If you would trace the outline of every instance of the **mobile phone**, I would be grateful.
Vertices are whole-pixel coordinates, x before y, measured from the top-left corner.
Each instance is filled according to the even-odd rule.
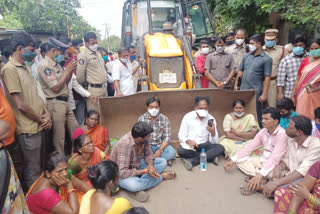
[[[306,86],[307,95],[308,94],[310,94],[309,86]]]
[[[208,126],[212,128],[214,121],[214,119],[209,119],[208,122]]]

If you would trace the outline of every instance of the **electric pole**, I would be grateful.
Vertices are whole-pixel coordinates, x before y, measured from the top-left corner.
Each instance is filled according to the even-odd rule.
[[[108,50],[109,53],[110,51],[110,33],[111,29],[109,24],[106,23],[104,24],[105,28],[105,32],[104,39],[107,40]]]

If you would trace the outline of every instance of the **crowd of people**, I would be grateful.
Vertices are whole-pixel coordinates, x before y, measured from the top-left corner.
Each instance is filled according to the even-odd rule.
[[[226,159],[224,169],[229,172],[235,164],[246,176],[244,184],[240,186],[240,194],[251,195],[261,191],[266,197],[274,197],[274,213],[300,213],[320,209],[320,193],[318,187],[320,175],[320,105],[319,101],[320,55],[320,39],[309,43],[301,36],[295,39],[292,49],[277,45],[277,29],[268,29],[264,35],[257,34],[251,37],[249,45],[245,44],[246,33],[242,28],[224,38],[215,38],[212,53],[210,41],[202,40],[199,52],[195,54],[195,61],[198,72],[202,75],[201,83],[203,88],[210,88],[230,90],[256,89],[256,116],[246,111],[246,103],[240,99],[234,100],[229,113],[225,115],[223,122],[223,135],[219,137],[217,120],[209,113],[210,99],[205,96],[194,97],[194,108],[182,118],[178,136],[180,144],[176,149],[172,146],[170,119],[160,111],[160,99],[152,96],[146,100],[146,110],[128,132],[114,143],[105,127],[100,124],[99,98],[110,96],[127,96],[137,92],[143,59],[138,59],[135,46],[119,48],[117,60],[102,47],[98,47],[97,36],[92,32],[86,33],[82,39],[71,40],[67,37],[50,38],[49,42],[41,44],[26,32],[18,32],[13,35],[6,50],[10,50],[6,56],[2,56],[0,71],[0,158],[5,162],[3,172],[9,172],[1,184],[8,199],[3,204],[5,212],[17,212],[24,210],[36,213],[149,213],[143,208],[134,208],[126,198],[114,197],[120,188],[126,190],[129,196],[140,202],[146,202],[149,197],[147,190],[159,185],[162,181],[175,179],[176,173],[165,168],[172,165],[176,156],[182,158],[185,169],[190,170],[200,163],[200,153],[205,150],[208,162],[218,165],[220,155]]]

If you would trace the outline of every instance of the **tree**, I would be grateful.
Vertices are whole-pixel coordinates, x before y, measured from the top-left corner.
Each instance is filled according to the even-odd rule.
[[[266,22],[271,13],[277,13],[281,15],[281,19],[292,23],[298,26],[303,25],[304,29],[308,31],[314,29],[320,19],[320,0],[248,0],[207,0],[214,18],[218,15],[222,16],[227,22],[235,28],[245,28],[249,34],[258,33],[263,33],[266,27],[272,27],[270,26],[266,26]]]
[[[110,51],[115,52],[119,51],[118,50],[121,46],[121,40],[118,36],[114,35],[111,35],[109,39],[110,41]],[[104,49],[108,50],[108,41],[107,39],[105,40],[101,40],[99,44],[100,46],[106,48]]]
[[[69,27],[70,37],[82,37],[85,33],[89,31],[93,31],[97,33],[97,30],[88,24],[78,13],[76,9],[80,7],[80,0],[25,0],[18,3],[14,9],[12,9],[11,13],[3,16],[4,17],[0,24],[3,24],[7,27],[21,27],[29,32],[36,32],[43,31],[56,33],[57,32],[67,32],[67,20],[69,20]]]

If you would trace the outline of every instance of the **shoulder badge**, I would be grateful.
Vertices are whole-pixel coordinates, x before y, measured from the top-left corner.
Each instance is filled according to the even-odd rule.
[[[83,59],[79,59],[78,63],[79,61],[79,65],[83,65],[84,64],[84,60]]]
[[[44,70],[44,73],[49,80],[53,80],[55,77],[51,69],[47,68]]]

